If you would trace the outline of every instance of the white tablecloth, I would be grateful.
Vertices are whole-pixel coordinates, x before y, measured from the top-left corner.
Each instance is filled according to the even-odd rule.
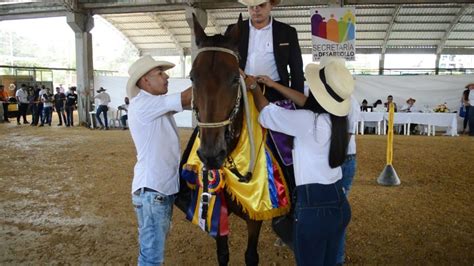
[[[438,126],[447,127],[447,134],[453,136],[457,136],[457,118],[456,113],[394,113],[394,123],[397,124],[412,124],[410,123],[425,125],[434,126]],[[388,120],[388,113],[382,112],[361,112],[359,121],[364,122],[380,122]]]

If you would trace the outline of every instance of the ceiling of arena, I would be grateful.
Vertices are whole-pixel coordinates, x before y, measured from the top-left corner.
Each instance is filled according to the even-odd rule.
[[[343,0],[342,3],[336,0],[283,0],[281,5],[272,10],[273,17],[296,28],[303,53],[311,53],[310,9],[332,5],[356,8],[356,43],[357,53],[419,53],[442,54],[474,54],[474,5],[472,0],[458,1],[415,0],[411,1],[381,0]],[[101,16],[112,25],[143,54],[162,55],[171,55],[190,54],[191,40],[191,32],[186,20],[186,7],[193,7],[207,11],[208,25],[205,31],[209,34],[223,33],[228,25],[236,22],[240,13],[247,18],[247,10],[235,0],[111,0],[107,1],[73,0],[53,1],[11,1],[0,3],[0,21],[5,20],[62,16],[69,12],[77,12]]]

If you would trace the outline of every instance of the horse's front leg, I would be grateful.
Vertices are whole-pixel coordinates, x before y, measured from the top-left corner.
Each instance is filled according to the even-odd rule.
[[[220,266],[224,266],[228,265],[229,259],[229,253],[228,240],[228,236],[218,236],[214,239],[216,239],[217,251],[218,262]]]
[[[248,237],[248,242],[247,249],[245,253],[245,261],[247,266],[252,265],[258,265],[259,261],[259,257],[257,247],[258,249],[258,243],[260,231],[262,223],[262,221],[257,221],[248,219],[247,221]]]

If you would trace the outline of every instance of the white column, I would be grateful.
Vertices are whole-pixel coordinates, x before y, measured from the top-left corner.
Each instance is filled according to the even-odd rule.
[[[94,85],[93,65],[92,48],[92,36],[90,31],[94,26],[94,20],[92,16],[84,14],[70,12],[72,13],[67,13],[67,22],[75,34],[76,62],[77,87],[78,99],[78,109],[79,121],[81,125],[88,125],[90,121],[89,112],[91,109],[91,100],[93,95]]]

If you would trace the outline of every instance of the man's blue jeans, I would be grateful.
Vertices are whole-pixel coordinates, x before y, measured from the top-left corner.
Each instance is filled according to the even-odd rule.
[[[103,128],[104,124],[101,120],[100,115],[102,113],[103,113],[105,125],[106,128],[108,128],[108,120],[107,115],[108,107],[105,105],[99,105],[96,111],[96,117],[99,123]]]
[[[347,155],[346,159],[342,166],[341,165],[343,175],[342,179],[342,183],[346,196],[347,197],[348,197],[350,189],[351,189],[356,169],[356,155],[354,154],[352,155]],[[339,242],[339,244],[337,256],[337,263],[339,263],[343,264],[345,259],[345,244],[346,230],[344,230],[344,232]]]
[[[138,265],[161,265],[164,260],[165,241],[170,228],[175,195],[168,196],[158,192],[152,192],[140,190],[132,194],[132,200],[137,217],[139,237],[139,250]]]
[[[335,183],[327,185],[319,184],[314,184],[300,185],[295,188],[296,194],[295,219],[294,228],[294,250],[297,265],[301,266],[310,265],[335,265],[339,240],[350,220],[351,214],[350,207],[342,188],[342,181],[340,180]]]

